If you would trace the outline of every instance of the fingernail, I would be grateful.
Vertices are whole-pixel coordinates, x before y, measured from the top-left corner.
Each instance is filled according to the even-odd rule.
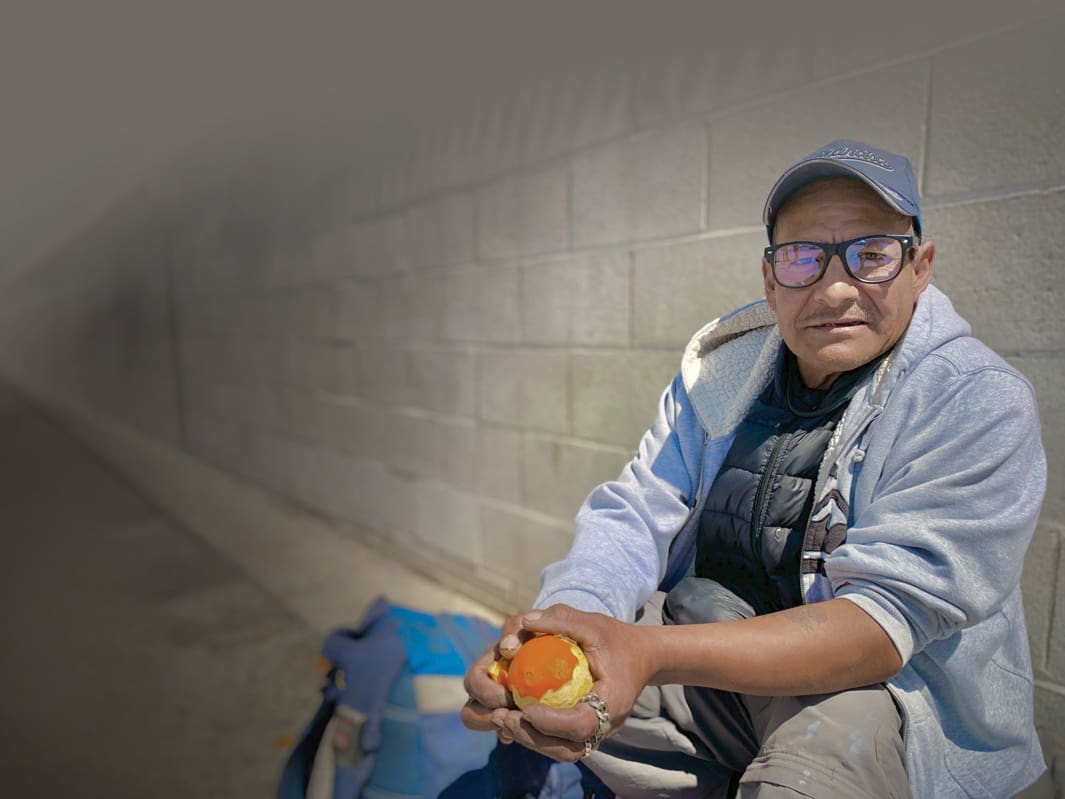
[[[520,641],[516,635],[508,634],[501,639],[500,644],[500,648],[501,652],[506,652],[515,650],[520,647]]]
[[[523,615],[523,623],[528,622],[535,622],[539,620],[543,615],[541,611],[532,611]]]

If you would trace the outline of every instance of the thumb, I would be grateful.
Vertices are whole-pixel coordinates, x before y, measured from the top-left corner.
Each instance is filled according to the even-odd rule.
[[[565,605],[557,604],[544,610],[532,611],[522,615],[522,626],[524,630],[535,633],[553,633],[567,636],[580,642],[582,632],[586,632],[587,626],[582,617],[587,614]]]

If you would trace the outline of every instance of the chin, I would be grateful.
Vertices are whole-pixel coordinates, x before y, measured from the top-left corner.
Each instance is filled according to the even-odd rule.
[[[881,350],[872,348],[859,350],[851,348],[832,347],[817,352],[811,360],[822,370],[829,373],[843,373],[857,368],[871,361],[880,354]]]

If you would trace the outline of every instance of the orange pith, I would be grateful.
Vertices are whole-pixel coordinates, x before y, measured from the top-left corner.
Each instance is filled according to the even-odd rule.
[[[578,662],[577,658],[573,653],[569,642],[553,635],[543,635],[525,642],[511,663],[508,672],[510,686],[524,697],[541,697],[546,691],[558,689],[569,681]]]
[[[508,661],[497,660],[492,662],[487,669],[488,676],[494,681],[499,684],[505,689],[509,690],[510,686],[508,674]]]

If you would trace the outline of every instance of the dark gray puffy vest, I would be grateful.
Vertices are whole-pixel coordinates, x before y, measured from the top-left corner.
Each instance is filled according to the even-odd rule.
[[[813,500],[814,482],[835,427],[859,384],[881,360],[840,376],[828,391],[813,391],[802,385],[793,356],[785,350],[778,359],[777,374],[738,427],[736,437],[711,488],[700,519],[694,575],[680,582],[667,597],[666,614],[675,624],[746,618],[802,604],[799,576],[802,543]]]

